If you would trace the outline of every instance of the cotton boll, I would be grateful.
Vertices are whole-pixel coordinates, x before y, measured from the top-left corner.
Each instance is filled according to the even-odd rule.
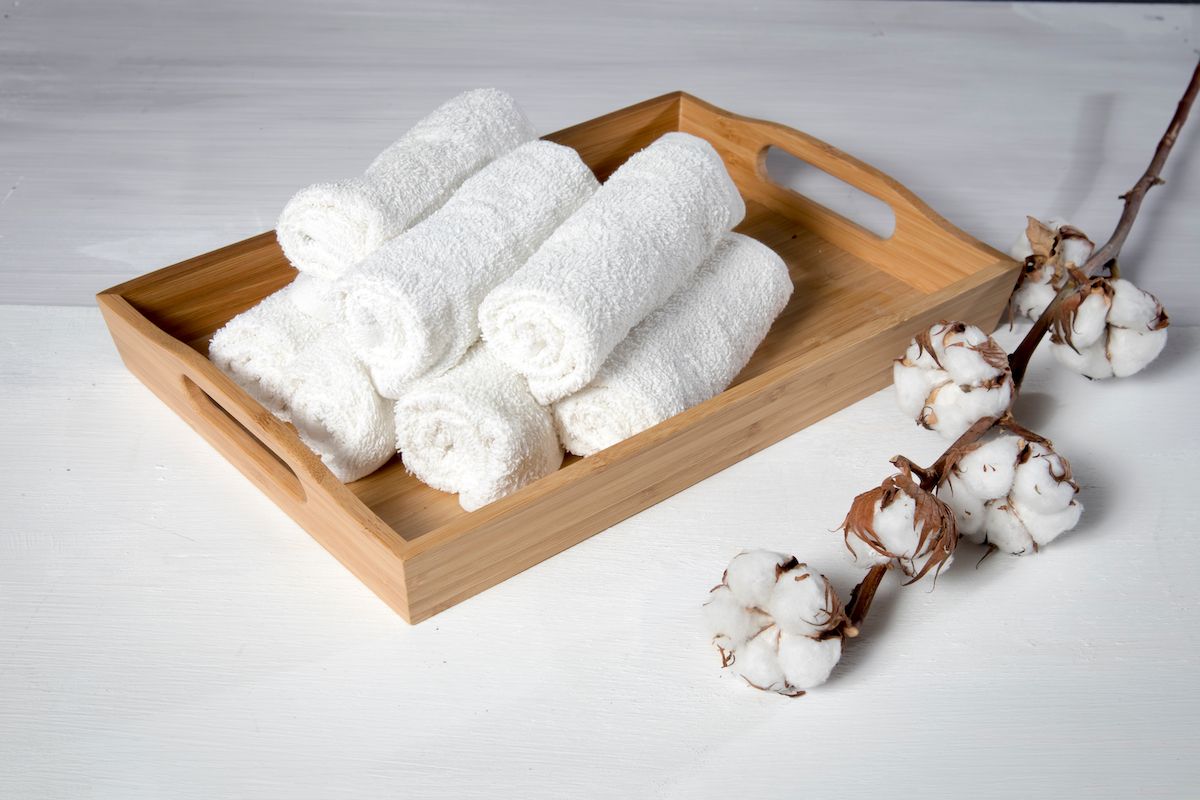
[[[934,348],[943,368],[948,372],[955,383],[962,385],[975,385],[982,384],[999,376],[1008,367],[1005,360],[995,361],[988,358],[979,348],[986,345],[991,340],[982,330],[974,326],[966,325],[960,328],[952,325],[945,334],[933,339]]]
[[[1015,555],[1020,555],[1033,552],[1035,542],[1008,500],[991,502],[987,506],[985,521],[985,541],[1000,550]]]
[[[803,689],[823,683],[840,655],[840,644],[849,622],[841,603],[828,580],[793,557],[767,551],[747,551],[735,557],[726,570],[721,583],[711,591],[703,607],[705,621],[725,667],[730,667],[753,687],[790,696],[802,695]],[[785,662],[791,678],[784,675]]]
[[[1041,443],[1033,442],[1028,445],[1029,450],[1026,460],[1016,467],[1011,484],[1011,496],[1020,506],[1040,514],[1051,514],[1063,511],[1074,499],[1079,487],[1071,478],[1070,465],[1064,458]]]
[[[1013,483],[1018,455],[1025,443],[1020,437],[1004,434],[988,440],[962,457],[954,467],[955,476],[969,492],[981,500],[990,500],[1007,495]]]
[[[1112,325],[1133,330],[1152,330],[1162,311],[1162,306],[1154,296],[1142,290],[1128,280],[1120,279],[1113,279],[1109,281],[1113,289],[1113,295],[1107,321]]]
[[[1104,292],[1092,292],[1079,306],[1071,322],[1071,333],[1070,344],[1080,349],[1090,346],[1100,340],[1106,330],[1110,299]]]
[[[947,438],[955,438],[981,418],[1001,414],[1011,402],[1013,390],[1007,355],[997,343],[976,327],[964,323],[942,321],[918,334],[894,366],[893,374],[898,406],[925,428],[937,431]]]
[[[901,359],[905,364],[922,369],[936,370],[941,368],[932,344],[927,347],[923,346],[918,340],[914,339],[910,344]],[[935,325],[935,330],[939,327]]]
[[[1016,261],[1023,261],[1029,256],[1034,254],[1034,250],[1029,239],[1026,230],[1022,232],[1010,247],[1009,253]],[[1053,217],[1044,225],[1054,231],[1071,224],[1062,218]]]
[[[716,645],[724,651],[734,651],[764,627],[770,624],[769,618],[761,612],[744,606],[736,597],[727,585],[721,584],[713,590],[703,608],[706,623]]]
[[[874,521],[875,531],[885,549],[896,555],[909,560],[916,557],[920,534],[914,519],[916,504],[912,496],[902,493],[886,506],[877,503]]]
[[[1015,291],[1012,298],[1013,310],[1018,315],[1033,318],[1040,316],[1049,305],[1057,294],[1057,289],[1047,280],[1043,282],[1032,282],[1027,280]]]
[[[770,626],[738,648],[733,666],[734,671],[751,685],[762,690],[779,692],[786,689],[786,682],[779,661],[778,649],[780,638],[780,629],[775,626]]]
[[[1043,546],[1051,542],[1061,534],[1074,528],[1081,517],[1083,506],[1073,499],[1067,507],[1056,513],[1041,514],[1023,506],[1015,499],[1012,503],[1012,510],[1020,519],[1030,538],[1039,546]]]
[[[918,418],[926,404],[927,397],[934,388],[951,382],[949,375],[941,369],[932,369],[915,366],[907,366],[900,362],[895,362],[893,369],[893,375],[897,401],[902,411],[911,418]]]
[[[1049,225],[1030,217],[1026,229],[1010,251],[1015,259],[1026,263],[1010,302],[1012,312],[1031,318],[1039,317],[1063,286],[1073,269],[1085,266],[1095,246],[1082,232],[1060,219],[1052,220]]]
[[[788,685],[796,690],[808,690],[825,683],[840,658],[842,647],[842,638],[836,637],[818,640],[807,636],[795,635],[785,631],[781,633],[778,648],[778,661],[783,675]]]
[[[985,502],[976,496],[964,486],[962,480],[950,475],[938,490],[938,496],[954,513],[959,533],[977,542],[983,542],[983,527],[985,516]]]
[[[1072,370],[1092,379],[1105,379],[1113,376],[1113,371],[1104,342],[1098,342],[1086,347],[1079,347],[1075,349],[1064,343],[1051,342],[1051,350],[1057,361]]]
[[[1051,343],[1057,360],[1069,368],[1091,378],[1125,377],[1137,373],[1157,357],[1165,345],[1169,320],[1159,300],[1124,279],[1094,278],[1079,293],[1067,299],[1056,316]],[[1101,297],[1107,309],[1103,331],[1091,341],[1081,340],[1077,334],[1080,327],[1085,328],[1090,336],[1095,327],[1095,305]],[[1064,330],[1069,330],[1072,336],[1065,336]]]
[[[891,556],[880,552],[861,538],[854,536],[846,537],[846,542],[849,552],[849,558],[854,565],[863,569],[867,569],[878,564],[886,564],[892,560]]]
[[[1110,328],[1107,352],[1111,366],[1112,374],[1117,377],[1127,377],[1140,371],[1159,356],[1167,341],[1167,332],[1165,328],[1151,331],[1129,330],[1122,328]]]
[[[747,607],[762,609],[766,607],[780,572],[790,564],[795,566],[796,562],[793,557],[766,550],[754,550],[741,553],[731,561],[726,571],[724,581],[738,601]]]
[[[1094,249],[1094,243],[1082,235],[1063,235],[1060,230],[1060,259],[1063,264],[1067,264],[1077,267],[1082,267],[1086,264]]]
[[[839,608],[831,607],[831,589],[825,576],[809,571],[806,565],[800,566],[781,575],[775,585],[766,609],[769,614],[783,631],[802,636],[821,635],[836,619]]]
[[[901,472],[887,478],[878,486],[855,497],[841,527],[847,547],[863,566],[892,563],[912,578],[921,577],[934,568],[941,569],[947,565],[958,537],[954,511],[917,483],[908,468],[904,467]]]
[[[1002,384],[993,388],[969,387],[965,390],[957,384],[950,383],[936,388],[932,391],[929,400],[919,420],[923,426],[936,431],[945,438],[951,440],[956,439],[976,422],[986,417],[1001,415],[1012,402],[1013,393],[1011,381],[1005,380]]]

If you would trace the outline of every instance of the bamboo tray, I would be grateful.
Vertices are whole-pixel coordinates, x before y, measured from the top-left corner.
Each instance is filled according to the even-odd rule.
[[[747,217],[738,230],[771,246],[788,262],[796,289],[789,305],[736,383],[721,395],[588,459],[569,458],[558,472],[472,514],[461,510],[454,496],[430,489],[405,473],[398,457],[368,477],[343,486],[301,442],[293,428],[272,416],[206,359],[208,339],[223,323],[289,282],[295,275],[270,232],[143,276],[100,293],[97,300],[126,366],[372,590],[409,622],[421,621],[573,545],[881,388],[889,381],[891,362],[916,331],[942,318],[964,319],[990,330],[1003,311],[1019,265],[953,227],[892,178],[816,139],[784,126],[729,113],[677,91],[562,130],[545,138],[574,147],[602,180],[629,156],[668,131],[681,130],[704,137],[719,151],[747,203]],[[894,233],[886,239],[767,178],[764,158],[773,145],[890,205],[896,218]]]

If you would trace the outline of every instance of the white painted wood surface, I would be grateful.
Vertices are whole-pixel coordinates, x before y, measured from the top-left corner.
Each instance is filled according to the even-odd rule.
[[[1141,377],[1120,383],[1088,383],[1035,361],[1021,415],[1072,457],[1087,509],[1080,528],[1034,559],[991,558],[975,570],[970,549],[931,591],[889,584],[831,684],[798,702],[760,695],[722,674],[700,628],[698,606],[730,556],[746,545],[789,550],[822,566],[845,592],[856,576],[833,529],[853,496],[884,475],[896,451],[927,462],[942,443],[903,421],[886,390],[419,627],[407,627],[123,370],[95,309],[0,305],[0,798],[418,797],[1193,796],[1200,779],[1196,745],[1200,541],[1195,506],[1200,288],[1197,279],[1200,124],[1189,128],[1127,251],[1126,270],[1166,300],[1175,321],[1165,355]],[[109,284],[271,227],[278,208],[301,183],[355,172],[405,125],[460,88],[493,83],[515,92],[545,131],[678,87],[737,111],[794,124],[886,169],[971,233],[1005,246],[1026,213],[1060,213],[1102,236],[1119,213],[1115,198],[1141,171],[1191,66],[1200,14],[1185,7],[752,3],[605,4],[108,2],[5,2],[0,23],[0,302],[78,305]]]
[[[1174,327],[1162,358],[1136,380],[1102,383],[1065,375],[1044,358],[1032,368],[1021,414],[1073,459],[1086,510],[1081,527],[1034,558],[991,557],[975,570],[979,551],[968,546],[934,589],[887,584],[865,629],[828,685],[798,701],[762,695],[722,672],[701,628],[698,607],[730,557],[745,545],[790,550],[824,568],[843,593],[860,573],[847,562],[836,527],[854,494],[882,478],[894,453],[932,461],[942,442],[901,418],[888,389],[415,628],[403,623],[123,369],[94,309],[0,308],[0,436],[6,457],[0,467],[0,798],[427,797],[807,797],[860,796],[1029,797],[1190,795],[1197,785],[1195,676],[1199,638],[1195,490],[1200,330]]]
[[[0,0],[0,302],[90,304],[92,293],[116,282],[269,229],[289,195],[307,182],[355,174],[412,122],[461,89],[496,84],[517,96],[541,131],[551,131],[660,93],[683,88],[730,110],[783,122],[817,135],[889,172],[966,230],[1005,249],[1027,214],[1063,214],[1086,230],[1109,231],[1119,211],[1115,198],[1140,174],[1190,71],[1199,42],[1200,11],[1190,7],[897,3],[713,2],[485,2],[345,0],[247,3],[234,0]],[[1155,221],[1136,230],[1126,252],[1164,293],[1193,301],[1176,303],[1188,322],[1200,322],[1200,287],[1176,263],[1194,263],[1200,240],[1193,213],[1200,199],[1200,126],[1192,126],[1147,208]]]

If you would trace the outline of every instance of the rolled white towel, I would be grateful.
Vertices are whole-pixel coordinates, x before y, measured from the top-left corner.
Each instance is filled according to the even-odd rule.
[[[329,325],[342,324],[344,319],[344,300],[342,287],[339,282],[307,273],[299,272],[287,288],[287,296],[296,307],[306,315]]]
[[[329,328],[329,323],[320,317],[311,315],[301,309],[300,296],[312,289],[314,298],[319,285],[305,282],[294,282],[265,298],[258,304],[232,318],[211,337],[208,357],[262,405],[275,414],[283,409],[282,399],[290,392],[290,365],[303,350],[314,343]]]
[[[555,228],[583,204],[599,187],[595,178],[573,149],[546,141],[529,142],[500,157],[468,179],[444,205],[418,225],[380,248],[343,276],[347,338],[368,368],[379,392],[397,398],[414,379],[442,373],[456,364],[479,337],[478,307],[488,292],[518,269]]]
[[[496,500],[558,469],[564,456],[556,438],[550,412],[534,400],[521,377],[496,360],[486,349],[477,346],[456,366],[438,377],[420,381],[396,402],[396,439],[404,464],[411,473],[435,489],[459,494],[459,503],[469,512]]]
[[[292,283],[236,317],[215,333],[209,345],[209,358],[255,399],[279,418],[294,425],[302,441],[319,456],[334,475],[343,482],[353,481],[379,468],[395,452],[391,402],[377,395],[365,370],[328,319],[306,313],[296,301],[302,292],[313,290],[312,285]],[[319,296],[311,293],[306,300]]]
[[[635,155],[622,165],[583,207],[554,232],[521,269],[489,294],[480,307],[480,322],[485,342],[498,358],[527,377],[532,394],[545,405],[585,386],[596,374],[604,360],[631,329],[689,279],[719,237],[743,219],[745,206],[718,153],[704,140],[682,133],[669,133]]]
[[[303,351],[291,365],[293,385],[289,394],[283,398],[284,407],[279,416],[294,425],[302,441],[317,454],[336,477],[343,482],[354,481],[373,472],[389,460],[395,452],[393,421],[393,402],[382,397],[374,389],[364,366],[357,360],[344,339],[331,333]]]
[[[747,236],[726,234],[698,270],[693,280],[643,321],[618,346],[589,385],[553,406],[556,427],[565,447],[574,454],[591,455],[721,393],[742,370],[791,296],[793,288],[786,265],[772,250]]]
[[[401,138],[382,152],[360,177],[309,186],[296,194],[283,209],[277,228],[277,238],[287,258],[299,270],[332,279],[439,206],[469,176],[496,157],[536,137],[531,125],[512,97],[496,89],[478,89],[458,95],[421,120]]]

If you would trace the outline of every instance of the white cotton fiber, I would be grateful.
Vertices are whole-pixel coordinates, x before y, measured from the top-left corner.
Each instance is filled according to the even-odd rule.
[[[593,194],[599,184],[574,150],[542,140],[524,144],[497,159],[466,180],[458,191],[439,209],[415,227],[382,246],[342,277],[348,338],[371,373],[377,389],[386,396],[397,398],[414,379],[441,374],[459,361],[479,336],[478,307],[488,292],[523,265],[545,238]]]
[[[1133,330],[1148,330],[1150,325],[1155,321],[1162,309],[1160,304],[1154,296],[1142,290],[1130,281],[1122,279],[1113,279],[1111,283],[1113,291],[1110,308],[1107,313],[1107,321],[1112,325]]]
[[[1062,534],[1074,528],[1081,517],[1082,507],[1078,502],[1071,500],[1066,507],[1054,513],[1040,513],[1025,507],[1017,499],[1011,502],[1011,510],[1022,522],[1029,536],[1039,547],[1048,544]]]
[[[996,379],[1006,371],[1007,364],[998,365],[983,357],[978,349],[982,346],[986,346],[991,338],[979,328],[971,325],[962,325],[960,331],[958,326],[949,326],[944,334],[931,339],[938,360],[954,382],[960,385],[977,385]]]
[[[1140,371],[1157,357],[1165,346],[1167,338],[1167,329],[1148,331],[1129,330],[1122,328],[1110,328],[1108,347],[1108,355],[1114,377],[1127,377]]]
[[[1018,454],[1025,442],[1017,436],[998,436],[985,441],[960,459],[954,469],[956,479],[977,498],[985,501],[1005,496],[1012,487]]]
[[[831,620],[831,610],[829,604],[828,584],[824,576],[809,570],[806,565],[801,565],[779,576],[769,599],[766,610],[784,632],[801,636],[818,636],[828,628]]]
[[[460,94],[434,111],[378,156],[360,177],[309,186],[295,195],[284,208],[277,227],[277,236],[286,256],[297,269],[332,279],[441,205],[464,180],[494,158],[535,137],[532,127],[511,96],[495,89],[479,89]]]
[[[1081,303],[1071,323],[1071,340],[1076,348],[1083,348],[1093,344],[1104,334],[1106,327],[1106,320],[1109,310],[1108,299],[1102,292],[1093,292]]]
[[[735,650],[769,623],[769,618],[763,613],[744,606],[734,595],[728,586],[722,584],[712,590],[703,608],[706,623],[714,638],[714,643],[725,650]]]
[[[1012,477],[1011,492],[1013,498],[1023,506],[1041,514],[1051,514],[1060,512],[1073,500],[1078,491],[1077,485],[1069,479],[1070,471],[1062,456],[1040,443],[1034,441],[1028,445],[1029,449],[1027,460],[1014,470]]]
[[[780,569],[792,559],[785,554],[764,550],[752,550],[743,552],[733,558],[725,571],[724,582],[730,589],[737,600],[747,607],[765,608],[768,603]]]
[[[762,631],[738,648],[733,666],[734,671],[753,687],[768,691],[785,691],[786,681],[780,665],[778,648],[780,637],[779,628],[773,625]]]
[[[492,357],[483,347],[474,347],[457,366],[439,376],[416,382],[396,403],[396,442],[407,470],[435,489],[458,494],[463,509],[471,511],[503,497],[556,470],[561,465],[563,454],[557,440],[549,412],[532,398],[521,377]]]
[[[791,295],[792,285],[786,265],[773,251],[749,237],[726,233],[689,282],[638,325],[612,353],[588,386],[554,404],[555,422],[566,450],[581,455],[591,455],[721,393],[744,367]]]
[[[785,629],[779,637],[777,659],[785,680],[794,690],[809,690],[826,682],[833,669],[839,661],[842,649],[842,638],[838,636],[819,640],[803,635],[790,634]]]
[[[952,383],[952,379],[946,371],[936,368],[915,368],[898,361],[893,364],[893,376],[897,402],[904,414],[917,419],[927,404],[927,399],[934,388]]]
[[[954,512],[959,534],[974,538],[977,533],[981,536],[986,514],[985,501],[980,499],[964,487],[961,481],[951,473],[938,490],[938,497]]]
[[[580,210],[555,231],[521,269],[490,293],[480,308],[480,323],[487,346],[502,361],[525,376],[538,402],[550,404],[583,387],[595,377],[604,361],[630,330],[688,281],[719,238],[744,217],[744,204],[719,155],[705,140],[682,133],[668,133],[623,164]]]

